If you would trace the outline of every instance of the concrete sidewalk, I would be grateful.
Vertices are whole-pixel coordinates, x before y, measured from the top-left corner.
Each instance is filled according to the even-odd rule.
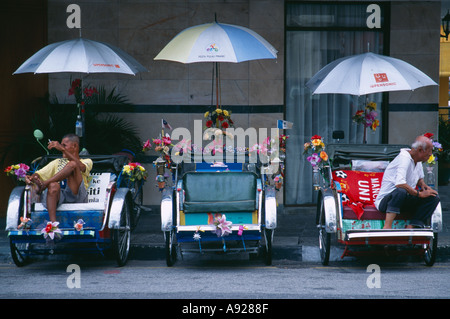
[[[320,262],[318,244],[318,234],[315,223],[316,206],[304,207],[286,207],[278,206],[277,227],[274,233],[273,254],[273,260],[288,260],[302,262]],[[130,252],[130,259],[150,260],[165,259],[164,242],[159,211],[159,207],[155,206],[150,212],[143,212],[138,225],[132,233],[132,246]],[[448,260],[450,255],[450,186],[439,186],[439,190],[443,212],[443,229],[438,238],[438,260]],[[9,241],[5,228],[6,218],[1,218],[0,223],[0,262],[13,263],[10,256]],[[332,236],[330,261],[348,260],[349,256],[341,259],[344,246],[337,244],[336,238]]]

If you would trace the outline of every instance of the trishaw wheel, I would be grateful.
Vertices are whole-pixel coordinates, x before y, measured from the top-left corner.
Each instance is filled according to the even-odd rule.
[[[10,246],[11,256],[16,266],[20,267],[24,266],[29,262],[29,258],[23,253],[29,248],[29,244],[27,243],[21,243],[19,244],[13,243],[12,239],[10,239]]]
[[[273,230],[271,229],[267,229],[267,227],[264,231],[265,239],[265,263],[267,265],[272,265],[272,252],[273,234]]]
[[[176,247],[174,243],[174,238],[175,232],[173,231],[167,231],[164,233],[165,237],[165,243],[166,259],[166,263],[169,267],[173,266],[176,260],[177,255],[176,251]]]
[[[424,260],[426,265],[429,266],[433,266],[435,262],[436,258],[437,250],[438,237],[438,233],[434,233],[434,238],[430,240],[430,244],[425,245]]]
[[[319,246],[321,262],[324,265],[328,265],[329,261],[330,253],[330,245],[331,237],[330,233],[327,233],[325,227],[325,211],[322,199],[319,204],[318,206],[317,215],[317,226],[319,237]]]
[[[119,266],[123,266],[127,263],[130,247],[131,238],[130,211],[130,202],[127,197],[122,208],[120,216],[120,222],[119,227],[113,230],[113,249],[116,260]]]

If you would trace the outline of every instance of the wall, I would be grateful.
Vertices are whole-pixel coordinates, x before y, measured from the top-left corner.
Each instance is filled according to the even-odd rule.
[[[205,106],[211,105],[212,83],[212,63],[198,63],[187,65],[174,62],[152,60],[174,36],[187,27],[212,22],[216,13],[218,22],[240,25],[250,28],[262,36],[279,51],[277,60],[264,60],[239,63],[222,63],[220,67],[221,73],[221,95],[223,108],[232,105],[234,112],[233,117],[236,127],[275,128],[276,120],[283,118],[284,60],[284,2],[278,0],[197,1],[193,0],[147,1],[132,0],[94,1],[48,0],[48,37],[50,43],[78,37],[80,31],[67,28],[66,23],[67,16],[66,9],[69,4],[76,3],[81,7],[82,36],[89,39],[106,42],[119,47],[129,53],[150,71],[136,76],[89,75],[80,75],[85,83],[115,87],[138,107],[139,111],[119,114],[138,126],[142,141],[155,137],[160,133],[161,118],[165,119],[174,127],[186,127],[192,130],[195,119],[202,119]],[[73,102],[67,95],[70,76],[63,74],[49,76],[50,94],[56,94],[61,101]],[[154,205],[159,203],[160,196],[154,182],[154,172],[151,163],[144,163],[151,174],[144,190],[144,204]]]
[[[404,60],[413,65],[431,77],[435,82],[439,84],[439,52],[440,38],[439,34],[441,17],[441,1],[429,1],[425,2],[413,1],[394,1],[391,6],[390,56]],[[427,132],[437,134],[438,118],[438,86],[430,86],[411,91],[393,92],[389,93],[389,143],[410,144],[417,136]]]
[[[45,75],[22,74],[18,75],[11,74],[30,56],[45,45],[47,35],[46,28],[46,1],[24,0],[18,0],[10,3],[3,3],[0,12],[0,38],[2,42],[2,47],[0,51],[0,85],[2,92],[0,126],[0,155],[3,167],[0,179],[0,217],[5,216],[9,195],[15,184],[12,179],[3,174],[3,168],[12,164],[23,162],[28,163],[25,159],[31,148],[39,147],[32,136],[31,122],[36,114],[45,111],[40,99],[45,96],[48,89],[48,81]]]

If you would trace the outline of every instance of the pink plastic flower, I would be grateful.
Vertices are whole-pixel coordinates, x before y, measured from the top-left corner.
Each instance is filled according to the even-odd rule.
[[[55,236],[55,234],[62,234],[61,230],[58,228],[59,222],[48,222],[45,228],[42,229],[41,232],[46,240],[48,236],[49,238],[53,240]]]
[[[171,142],[171,138],[167,136],[166,136],[162,138],[162,140],[164,144],[165,145],[169,145],[173,142]]]
[[[80,219],[76,222],[74,222],[74,228],[78,231],[84,230],[83,229],[83,225],[86,223],[81,219]]]
[[[143,148],[143,150],[144,152],[150,149],[151,148],[151,144],[149,139],[144,143]]]
[[[307,157],[307,159],[311,164],[313,166],[317,166],[318,164],[321,160],[321,159],[317,153],[313,153],[311,156]]]
[[[226,220],[226,216],[225,214],[220,217],[217,217],[214,223],[216,226],[216,228],[215,233],[216,233],[218,237],[223,237],[232,233],[231,227],[232,223],[232,222]]]

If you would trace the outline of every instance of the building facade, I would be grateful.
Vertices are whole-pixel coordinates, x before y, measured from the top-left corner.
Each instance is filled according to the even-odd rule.
[[[80,30],[67,28],[68,6],[74,2],[81,7],[81,33],[82,37],[115,45],[130,54],[150,71],[135,76],[96,74],[84,76],[85,83],[113,88],[127,96],[134,105],[113,111],[138,127],[142,142],[157,136],[161,129],[161,119],[165,119],[173,128],[184,127],[194,131],[194,120],[204,120],[203,115],[215,102],[211,63],[184,64],[167,61],[155,61],[154,58],[173,37],[188,27],[214,21],[244,26],[257,32],[278,50],[277,60],[262,60],[238,63],[220,63],[221,106],[231,112],[235,127],[274,128],[277,120],[284,119],[293,123],[293,128],[284,132],[290,136],[287,143],[286,172],[285,186],[278,196],[281,203],[291,206],[314,203],[314,195],[311,186],[311,168],[302,155],[303,145],[314,134],[321,135],[328,144],[333,142],[332,131],[343,130],[345,143],[362,143],[362,130],[351,122],[351,116],[365,101],[363,97],[331,95],[316,97],[303,85],[322,67],[338,58],[369,51],[402,59],[420,69],[438,83],[439,79],[439,33],[441,18],[441,1],[294,1],[272,0],[172,0],[164,1],[150,0],[74,1],[48,0],[45,4],[47,11],[47,43],[79,37]],[[368,97],[377,104],[380,127],[368,136],[368,143],[410,144],[416,136],[428,132],[437,133],[438,113],[438,85],[416,90],[378,94]],[[67,94],[70,78],[68,74],[53,74],[48,76],[48,94],[57,96],[59,101],[74,103]],[[144,194],[144,204],[157,205],[160,200],[151,161],[143,164],[151,172]],[[31,48],[26,55],[30,56],[36,51]],[[101,112],[110,113],[106,106]]]

